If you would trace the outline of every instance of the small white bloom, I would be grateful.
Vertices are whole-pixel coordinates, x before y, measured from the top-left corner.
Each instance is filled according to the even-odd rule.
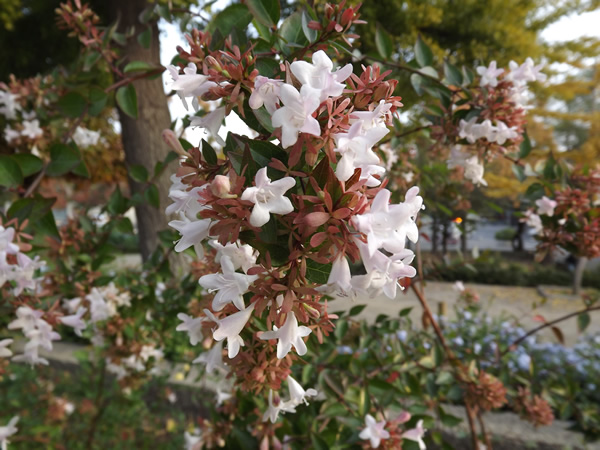
[[[538,215],[546,215],[550,217],[554,216],[554,210],[557,205],[557,202],[545,196],[535,202],[538,208]]]
[[[220,258],[222,273],[212,274],[202,276],[199,280],[199,284],[210,292],[214,291],[218,291],[212,302],[212,306],[215,311],[219,311],[223,309],[225,305],[231,302],[241,311],[245,308],[243,296],[248,290],[249,286],[259,277],[256,275],[248,275],[235,272],[235,269],[232,260],[227,255]]]
[[[181,237],[177,242],[175,249],[176,252],[181,252],[193,246],[198,258],[203,258],[204,254],[202,243],[209,235],[210,228],[212,223],[211,219],[203,219],[192,221],[186,218],[185,220],[174,220],[169,222],[169,225],[180,233]]]
[[[302,356],[307,353],[307,348],[302,338],[308,336],[312,331],[311,329],[305,326],[298,326],[298,322],[293,311],[290,311],[283,326],[279,329],[275,326],[273,326],[273,331],[264,332],[260,335],[260,339],[267,340],[274,339],[278,339],[277,350],[277,358],[281,359],[286,356],[293,346],[298,354]]]
[[[76,335],[82,336],[82,332],[87,326],[86,322],[82,320],[82,316],[87,312],[87,308],[80,306],[74,315],[64,316],[59,319],[64,325],[71,327],[74,329]]]
[[[217,369],[225,373],[228,371],[227,367],[223,361],[222,354],[223,345],[222,341],[218,341],[209,351],[201,353],[195,360],[192,361],[193,364],[202,363],[206,365],[206,373],[211,374]]]
[[[191,127],[197,126],[205,129],[216,141],[220,146],[225,146],[225,141],[220,137],[218,133],[221,127],[222,123],[225,118],[226,111],[225,107],[219,107],[212,111],[206,115],[201,117],[193,117],[190,123]]]
[[[21,106],[18,102],[19,95],[4,91],[0,89],[0,114],[5,116],[6,119],[13,120],[17,118],[16,113],[17,111],[21,110]]]
[[[11,344],[12,344],[13,340],[14,339],[3,339],[5,340],[0,340],[0,358],[5,357],[9,357],[13,355],[12,351],[7,347]]]
[[[333,64],[331,60],[323,50],[319,50],[312,55],[312,64],[305,61],[296,61],[291,64],[290,68],[295,77],[301,82],[303,86],[309,86],[319,91],[319,103],[325,100],[329,97],[336,97],[342,94],[345,87],[344,81],[352,74],[352,65],[348,64],[335,72],[332,72]]]
[[[318,108],[320,104],[319,98],[320,92],[307,85],[303,86],[299,92],[292,86],[288,84],[282,84],[280,91],[280,99],[284,106],[276,110],[272,116],[272,126],[281,128],[282,137],[281,142],[283,148],[287,148],[295,144],[299,133],[307,133],[316,136],[320,136],[321,130],[319,123],[312,115]]]
[[[197,428],[191,433],[187,431],[184,434],[185,450],[199,450],[202,444],[202,438],[200,429]]]
[[[294,407],[304,403],[308,405],[307,397],[314,397],[318,395],[318,393],[315,389],[309,388],[311,389],[306,390],[290,375],[287,379],[289,392],[290,396],[290,402]]]
[[[260,75],[255,78],[254,88],[249,99],[249,106],[253,109],[258,109],[264,105],[267,111],[272,115],[276,110],[279,103],[279,95],[283,80],[271,79]]]
[[[190,343],[191,345],[195,345],[203,339],[202,332],[202,323],[207,319],[204,317],[200,317],[194,318],[184,313],[178,313],[177,318],[183,322],[177,326],[176,331],[187,331],[189,335]]]
[[[316,290],[326,295],[336,298],[345,298],[349,297],[355,300],[356,296],[351,284],[351,274],[349,264],[347,258],[342,255],[333,262],[331,271],[328,278],[327,284],[317,287]]]
[[[224,246],[220,244],[217,240],[209,241],[209,245],[216,249],[217,253],[215,257],[215,262],[219,263],[224,255],[225,256],[230,258],[236,271],[241,268],[245,273],[252,267],[256,266],[256,260],[258,256],[258,252],[248,244],[242,244],[239,240],[234,243],[229,242]]]
[[[209,77],[201,74],[197,74],[197,66],[193,63],[190,62],[187,67],[183,69],[184,74],[179,74],[179,69],[172,65],[168,66],[168,69],[173,79],[173,83],[171,85],[171,89],[177,92],[186,110],[189,108],[185,99],[187,97],[193,97],[193,101],[192,103],[195,110],[198,110],[198,102],[197,97],[201,96],[217,85],[216,83],[207,80]]]
[[[19,416],[14,416],[9,422],[6,426],[0,427],[0,447],[2,450],[6,450],[9,443],[8,438],[13,435],[17,433],[18,430],[16,426],[19,420]]]
[[[425,450],[426,446],[423,440],[423,436],[424,436],[427,430],[423,428],[423,421],[419,420],[415,428],[409,430],[403,433],[402,436],[404,439],[408,439],[417,442],[419,446],[420,450]]]
[[[504,71],[504,69],[497,69],[497,65],[496,61],[492,61],[488,67],[482,66],[477,67],[477,72],[481,77],[480,84],[482,87],[488,85],[496,88],[498,82],[497,77],[501,75]]]
[[[456,281],[453,286],[453,289],[459,292],[463,292],[465,291],[465,287],[462,281]]]
[[[255,204],[250,217],[250,225],[257,227],[261,227],[269,221],[271,213],[283,215],[291,213],[294,209],[290,199],[284,196],[285,192],[295,186],[296,182],[294,178],[290,177],[286,177],[272,182],[267,173],[267,168],[265,167],[257,172],[255,179],[255,186],[246,188],[241,197],[242,200],[249,201]]]
[[[249,319],[254,309],[254,303],[245,309],[218,320],[210,310],[204,309],[205,314],[209,319],[217,324],[217,329],[213,331],[213,339],[217,341],[227,340],[228,357],[232,359],[239,353],[240,346],[244,346],[244,340],[239,336]]]
[[[100,137],[100,132],[91,130],[78,126],[73,134],[72,138],[75,143],[80,149],[84,149],[88,147],[97,145],[99,141]]]
[[[365,418],[365,422],[366,426],[359,435],[360,438],[364,440],[370,440],[371,446],[374,448],[378,448],[382,440],[389,439],[390,435],[388,431],[384,429],[386,421],[376,422],[375,418],[368,413]]]
[[[21,136],[27,137],[32,140],[40,137],[43,135],[43,131],[39,125],[39,120],[36,119],[31,121],[25,120],[22,122],[23,128],[21,132]]]

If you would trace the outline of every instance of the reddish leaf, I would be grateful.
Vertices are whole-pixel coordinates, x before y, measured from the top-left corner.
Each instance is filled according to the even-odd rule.
[[[564,336],[562,332],[558,327],[554,326],[552,326],[551,329],[558,341],[563,345],[565,344]]]
[[[330,214],[326,212],[315,212],[311,213],[303,217],[303,223],[311,227],[317,227],[322,225],[326,223],[330,218]]]

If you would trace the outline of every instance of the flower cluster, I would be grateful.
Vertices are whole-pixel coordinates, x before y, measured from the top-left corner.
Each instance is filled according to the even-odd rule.
[[[191,62],[182,70],[171,66],[172,86],[185,104],[198,108],[198,99],[222,99],[224,103],[205,116],[193,118],[190,125],[206,128],[215,142],[224,146],[222,159],[207,142],[186,152],[167,130],[164,139],[183,157],[168,196],[174,201],[165,212],[176,216],[169,224],[182,235],[174,249],[180,253],[192,247],[199,258],[208,257],[207,269],[217,270],[199,277],[199,284],[207,291],[202,314],[193,316],[181,313],[179,330],[188,332],[192,346],[211,336],[216,343],[205,357],[198,358],[211,373],[215,368],[236,373],[236,382],[246,390],[259,392],[269,387],[269,406],[262,419],[274,422],[280,412],[294,412],[306,393],[290,375],[292,362],[309,351],[306,338],[314,334],[320,342],[333,327],[334,316],[328,313],[324,297],[341,298],[384,294],[394,299],[400,280],[417,274],[411,265],[414,253],[405,247],[407,238],[415,243],[419,235],[415,220],[424,203],[417,187],[409,189],[403,202],[391,202],[392,193],[385,188],[385,164],[374,150],[379,141],[387,134],[393,113],[401,106],[399,97],[392,96],[396,82],[387,80],[377,69],[363,67],[363,74],[355,76],[351,63],[337,69],[324,50],[316,50],[309,61],[297,60],[282,66],[283,76],[271,78],[257,74],[254,55],[230,48],[231,52],[212,52],[207,45],[211,35],[195,32],[188,40],[192,45],[192,54],[179,53]],[[224,116],[246,98],[249,110],[239,115],[255,114],[265,125],[252,124],[259,137],[252,139],[230,133],[225,143],[218,135]],[[277,391],[287,378],[291,399],[283,402]],[[363,263],[364,274],[351,274],[350,261]],[[227,349],[227,360],[223,356],[222,341]],[[316,395],[316,391],[309,389],[305,395]],[[206,253],[206,242],[213,249]]]
[[[25,362],[31,365],[43,364],[48,366],[48,361],[38,355],[41,348],[51,351],[53,347],[52,342],[60,339],[60,335],[54,331],[51,325],[46,321],[42,319],[44,312],[33,309],[27,306],[22,306],[17,309],[16,314],[17,318],[8,325],[8,329],[21,329],[28,341],[24,348],[24,354],[13,356],[12,360]]]
[[[426,448],[423,438],[427,430],[423,428],[423,421],[419,420],[414,428],[402,430],[400,426],[411,420],[411,414],[407,412],[402,412],[394,419],[388,422],[384,421],[377,422],[375,418],[368,413],[365,417],[365,423],[366,427],[362,429],[359,435],[360,439],[369,441],[370,448],[379,448],[382,443],[384,449],[390,449],[401,448],[404,439],[416,442],[420,450],[425,450]]]
[[[11,227],[5,228],[0,224],[0,293],[4,286],[12,287],[12,294],[16,296],[20,295],[26,289],[35,293],[39,288],[39,283],[40,279],[36,277],[36,272],[46,264],[36,256],[33,260],[22,251],[18,243],[14,243],[17,234],[15,228]],[[19,238],[26,235],[21,234]],[[30,246],[25,245],[26,248]]]

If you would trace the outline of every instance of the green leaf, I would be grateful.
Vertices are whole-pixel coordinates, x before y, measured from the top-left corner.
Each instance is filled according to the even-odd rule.
[[[147,181],[149,176],[148,171],[144,166],[140,165],[132,165],[129,169],[129,174],[133,180],[137,181],[138,182],[142,182],[142,183]]]
[[[137,39],[138,42],[143,48],[148,49],[150,48],[152,36],[152,29],[149,27],[145,29],[145,30],[138,34]]]
[[[585,312],[583,313],[578,315],[577,320],[577,324],[579,332],[582,333],[589,325],[591,320],[590,317],[589,313]]]
[[[274,158],[284,162],[287,158],[286,152],[279,147],[267,141],[261,141],[248,139],[247,142],[250,148],[251,155],[259,168],[266,167],[270,163],[272,158]]]
[[[42,217],[35,222],[34,226],[40,233],[45,235],[50,236],[59,241],[60,241],[60,234],[57,227],[54,216],[51,210]]]
[[[348,314],[350,317],[355,316],[359,314],[365,309],[367,305],[356,305],[351,308]]]
[[[160,204],[159,193],[157,186],[154,184],[150,184],[146,190],[144,192],[144,196],[149,203],[156,208],[159,208]]]
[[[331,263],[325,264],[318,263],[311,259],[307,259],[307,268],[306,275],[309,281],[318,284],[326,284],[330,274],[332,265]]]
[[[42,160],[34,155],[30,154],[15,154],[10,157],[19,165],[23,178],[39,172],[42,168],[43,164]]]
[[[112,216],[122,214],[126,212],[128,208],[127,200],[122,194],[118,186],[112,193],[106,206],[109,214],[114,215]]]
[[[447,80],[449,84],[456,86],[460,86],[463,82],[463,78],[460,70],[455,66],[445,61],[444,64],[444,73]]]
[[[246,5],[256,20],[260,23],[271,28],[277,24],[280,16],[280,7],[279,0],[246,0]]]
[[[438,374],[438,375],[436,379],[435,384],[439,385],[443,385],[450,384],[454,381],[454,378],[452,374],[448,371],[443,371]]]
[[[419,96],[423,95],[422,82],[423,84],[423,77],[417,74],[412,74],[410,77],[410,81],[415,91]]]
[[[21,169],[18,163],[14,159],[7,155],[0,155],[0,185],[8,188],[13,187],[20,185],[23,181],[23,174]]]
[[[378,51],[382,58],[387,60],[392,56],[393,48],[393,43],[391,38],[388,32],[379,24],[377,24],[376,31],[375,39],[376,47]]]
[[[67,145],[59,143],[55,143],[50,149],[51,160],[48,165],[46,170],[47,176],[62,176],[78,166],[81,160],[80,153],[76,146],[72,144]]]
[[[312,19],[311,18],[306,11],[302,11],[302,29],[306,37],[311,44],[317,41],[318,34],[317,30],[315,30],[309,27],[308,24]]]
[[[415,47],[414,46],[416,60],[420,67],[423,67],[431,65],[433,61],[433,54],[431,50],[427,44],[422,40],[420,35],[419,35],[416,42]]]
[[[203,138],[201,142],[202,155],[208,164],[212,165],[216,165],[218,162],[218,158],[216,153],[212,146],[206,141]]]
[[[527,157],[530,153],[532,149],[532,147],[531,142],[527,133],[525,132],[523,135],[523,140],[520,145],[519,148],[519,159],[522,159]]]
[[[302,28],[302,11],[297,11],[289,16],[282,24],[279,31],[280,36],[284,41],[282,44],[282,50],[287,54],[291,53],[291,49],[294,45],[299,46],[305,46],[308,42]]]
[[[137,96],[134,86],[130,84],[119,88],[116,93],[116,100],[118,105],[122,111],[134,119],[138,119]]]
[[[137,72],[142,72],[151,70],[155,68],[154,66],[144,61],[132,61],[127,64],[124,69],[124,73]]]
[[[524,172],[524,168],[521,166],[513,163],[512,168],[513,172],[519,181],[522,182],[527,178]]]
[[[56,199],[54,198],[46,198],[37,194],[32,198],[23,198],[16,201],[11,205],[7,213],[10,218],[16,218],[21,221],[25,219],[29,219],[31,223],[35,223],[49,212]]]
[[[90,176],[88,169],[83,160],[81,160],[79,164],[73,169],[70,172],[74,174],[80,176],[84,178],[89,178]]]
[[[223,37],[229,36],[234,30],[246,30],[246,29],[252,20],[252,14],[246,5],[240,4],[232,4],[217,14],[207,28],[208,32],[213,32],[217,28]]]
[[[80,94],[76,92],[69,92],[63,96],[59,99],[57,104],[62,113],[68,117],[75,118],[82,116],[85,110],[86,106],[86,101],[84,97]]]
[[[346,336],[349,326],[348,321],[344,319],[340,319],[336,321],[335,325],[336,327],[334,332],[337,339],[341,341]]]
[[[83,69],[86,73],[87,72],[96,64],[96,62],[100,59],[101,55],[99,52],[94,51],[90,51],[84,58],[84,62]]]
[[[96,116],[100,114],[104,108],[108,100],[108,95],[99,87],[94,86],[90,88],[88,95],[88,100],[90,104],[88,112],[91,116]]]

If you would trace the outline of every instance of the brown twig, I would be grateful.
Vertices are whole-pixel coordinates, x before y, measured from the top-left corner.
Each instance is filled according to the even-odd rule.
[[[108,87],[103,92],[108,93],[122,86],[128,85],[134,81],[145,78],[162,73],[165,69],[162,65],[150,71],[144,72],[140,74],[130,77],[124,78]]]
[[[483,438],[485,442],[486,448],[491,449],[492,445],[490,437],[488,432],[487,432],[483,418],[483,414],[480,412],[478,412],[477,417],[480,427]]]
[[[527,338],[532,335],[543,329],[554,325],[560,322],[587,312],[598,310],[600,310],[600,305],[592,307],[591,306],[579,311],[573,312],[566,315],[545,323],[531,330],[518,338],[507,347],[499,356],[502,357]]]

